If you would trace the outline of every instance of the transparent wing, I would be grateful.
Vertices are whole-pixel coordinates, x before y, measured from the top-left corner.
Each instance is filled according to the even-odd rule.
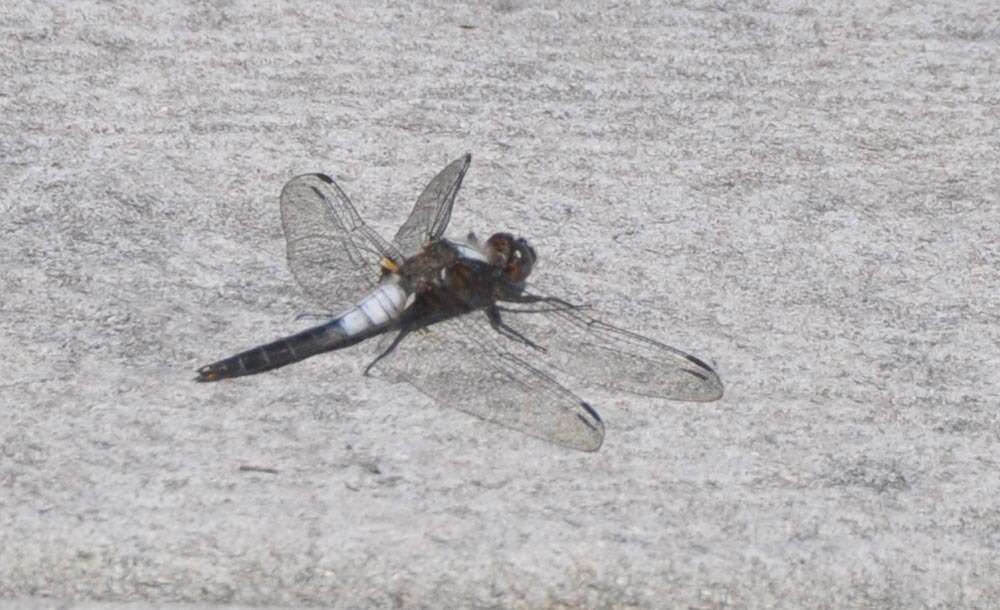
[[[281,213],[287,248],[287,258],[290,269],[297,282],[317,304],[331,311],[337,311],[347,307],[378,282],[380,274],[380,258],[385,257],[398,263],[402,261],[398,250],[383,239],[363,222],[345,194],[330,177],[323,174],[304,174],[291,179],[283,188],[280,200]]]
[[[517,342],[511,349],[524,357],[531,357],[582,381],[638,395],[676,400],[704,402],[718,400],[723,394],[723,385],[717,373],[707,364],[698,358],[657,341],[612,325],[589,315],[592,311],[588,308],[579,308],[558,300],[544,302],[499,304],[503,323],[545,351]]]
[[[471,162],[471,154],[467,153],[464,156],[452,162],[431,180],[418,199],[406,222],[401,226],[393,240],[400,252],[407,256],[417,253],[428,240],[438,238],[442,236],[449,222],[454,202],[464,176]]]
[[[425,329],[409,332],[396,348],[374,366],[382,376],[395,381],[407,382],[442,405],[454,408],[480,418],[562,446],[585,451],[595,451],[602,445],[604,426],[598,414],[587,404],[540,369],[505,349],[506,340],[492,329],[484,312],[476,311],[470,314],[436,323]],[[392,337],[384,337],[380,346],[383,350],[391,343]]]

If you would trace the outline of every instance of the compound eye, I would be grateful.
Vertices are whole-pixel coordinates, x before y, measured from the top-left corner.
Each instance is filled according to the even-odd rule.
[[[506,275],[511,282],[517,283],[521,283],[530,275],[535,261],[533,253],[530,248],[523,244],[518,244],[511,256],[508,264],[505,269]]]
[[[513,245],[513,239],[511,235],[504,233],[496,233],[489,238],[487,242],[488,246],[492,249],[503,255],[505,259],[508,257]]]
[[[510,234],[504,233],[496,233],[487,240],[488,247],[491,254],[490,258],[494,265],[501,267],[505,267],[509,264],[514,244],[513,238]]]

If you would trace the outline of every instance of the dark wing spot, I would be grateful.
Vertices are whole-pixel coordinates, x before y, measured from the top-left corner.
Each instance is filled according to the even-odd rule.
[[[685,357],[690,361],[702,368],[709,371],[713,371],[712,367],[707,364],[694,356],[685,353]]]
[[[317,196],[322,200],[326,200],[325,196],[320,190],[315,187],[310,186],[310,188],[314,193]]]
[[[325,174],[320,173],[316,173],[315,176],[321,180],[325,182],[330,184],[334,183],[334,180],[327,175]]]
[[[686,372],[704,381],[708,379],[708,376],[701,372],[689,369],[682,369]]]
[[[595,421],[602,424],[602,420],[599,414],[587,403],[581,401],[580,404],[584,409],[593,419]],[[592,423],[582,416],[578,414],[578,416],[586,425],[592,429],[596,430],[597,429]]]

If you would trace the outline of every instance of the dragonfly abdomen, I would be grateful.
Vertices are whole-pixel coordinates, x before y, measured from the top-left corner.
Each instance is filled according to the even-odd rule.
[[[343,336],[338,319],[330,322],[243,352],[198,369],[197,381],[205,382],[254,374],[278,368],[323,352],[346,346],[348,337]]]
[[[294,363],[317,354],[352,345],[382,330],[400,315],[406,304],[407,294],[395,280],[382,283],[356,305],[333,320],[291,336],[248,350],[198,369],[197,381],[205,382],[254,374],[274,369]]]
[[[381,283],[370,293],[352,308],[340,315],[337,321],[342,332],[349,337],[353,337],[370,332],[375,328],[383,326],[399,317],[407,305],[408,293],[398,284],[398,278],[394,277]]]

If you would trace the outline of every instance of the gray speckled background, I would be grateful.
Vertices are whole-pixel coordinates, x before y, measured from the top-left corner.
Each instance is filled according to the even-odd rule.
[[[325,3],[55,4],[5,2],[0,15],[0,589],[4,607],[129,608],[154,604],[323,605],[342,607],[990,607],[1000,599],[998,272],[1000,261],[1000,27],[993,1],[827,3],[821,9],[804,2],[540,3],[503,0],[491,3],[427,2],[341,7]],[[556,293],[582,291],[654,336],[715,363],[728,388],[724,400],[707,406],[589,393],[608,425],[604,448],[591,455],[562,450],[434,405],[405,387],[361,377],[368,349],[325,355],[270,374],[208,386],[192,383],[195,366],[300,328],[294,314],[312,309],[285,267],[276,196],[289,176],[313,170],[335,175],[373,226],[390,235],[430,176],[467,149],[475,156],[451,224],[455,231],[509,229],[532,238],[542,257],[538,280]]]

